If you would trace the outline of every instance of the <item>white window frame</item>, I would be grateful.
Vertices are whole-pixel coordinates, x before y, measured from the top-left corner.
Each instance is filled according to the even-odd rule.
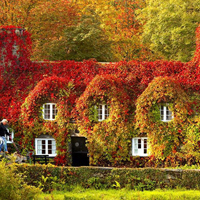
[[[35,154],[38,155],[48,155],[54,157],[57,155],[56,152],[56,143],[55,139],[51,138],[35,138]],[[54,149],[53,146],[51,150],[53,152],[50,154],[48,153],[49,149],[49,146],[48,141],[51,141],[55,143]],[[41,148],[39,147],[43,144],[39,145],[40,140],[41,142],[44,141],[45,141],[45,149],[41,149],[42,147]],[[43,150],[45,150],[45,153],[40,152]]]
[[[99,104],[97,109],[98,113],[98,121],[102,121],[108,118],[110,113],[109,112],[109,108],[107,104]]]
[[[55,120],[58,110],[56,108],[56,103],[47,103],[43,104],[43,119],[46,120]],[[45,111],[46,113],[45,106],[50,106],[50,118],[46,118]],[[55,117],[53,117],[54,115],[54,111],[55,111]],[[55,106],[55,110],[53,108],[53,106]]]
[[[173,112],[169,109],[169,105],[167,104],[163,105],[160,105],[160,117],[161,121],[166,122],[168,122],[172,120],[173,118]],[[163,111],[163,115],[162,113]]]
[[[11,132],[11,138],[13,139],[10,139],[10,136],[6,135],[4,135],[5,138],[7,142],[7,144],[9,144],[13,143],[14,135],[14,131]],[[2,141],[3,143],[3,140],[1,140],[0,143],[0,145]],[[8,128],[7,131],[9,132]]]
[[[10,136],[6,135],[5,136],[6,139],[8,144],[11,143],[13,143],[14,135],[14,131],[12,131],[11,134],[12,141],[10,138]],[[9,132],[8,128],[7,131]]]
[[[136,137],[132,138],[132,156],[134,156],[147,157],[148,155],[148,138],[146,137]]]

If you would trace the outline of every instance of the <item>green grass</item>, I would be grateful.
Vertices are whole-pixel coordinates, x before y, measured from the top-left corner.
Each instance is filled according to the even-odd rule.
[[[66,192],[62,192],[56,191],[50,194],[44,194],[40,195],[38,200],[200,200],[200,191],[198,190],[165,190],[143,191],[135,191],[123,189],[119,190],[110,189],[108,190],[100,190],[77,188],[71,191]]]

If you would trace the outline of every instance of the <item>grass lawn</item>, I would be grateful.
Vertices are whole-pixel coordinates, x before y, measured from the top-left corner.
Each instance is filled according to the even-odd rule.
[[[135,191],[123,189],[116,190],[112,189],[106,190],[101,190],[87,189],[77,188],[71,191],[63,192],[56,191],[51,194],[44,194],[40,195],[38,200],[200,200],[200,190],[165,190],[143,191]]]

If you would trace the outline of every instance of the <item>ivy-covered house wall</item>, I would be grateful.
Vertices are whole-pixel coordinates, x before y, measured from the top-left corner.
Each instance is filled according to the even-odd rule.
[[[77,129],[80,136],[86,137],[89,157],[91,165],[111,166],[148,166],[179,165],[187,163],[192,164],[199,162],[200,145],[199,134],[199,103],[200,75],[199,71],[200,63],[200,44],[199,40],[200,26],[197,30],[197,46],[193,60],[187,63],[168,61],[142,62],[133,61],[129,62],[122,61],[117,63],[103,64],[91,60],[80,62],[71,61],[43,62],[34,62],[29,59],[31,51],[31,42],[30,35],[24,30],[18,27],[0,27],[0,91],[0,119],[7,118],[10,123],[10,127],[15,131],[15,141],[20,144],[24,151],[34,150],[39,154],[53,155],[56,165],[72,165],[71,150],[71,136]]]

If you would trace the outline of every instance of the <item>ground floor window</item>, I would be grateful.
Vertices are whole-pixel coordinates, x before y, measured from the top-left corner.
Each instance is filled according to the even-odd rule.
[[[43,155],[56,156],[56,143],[55,139],[51,138],[36,138],[35,141],[35,147],[36,155]]]
[[[12,141],[14,138],[14,131],[13,131],[9,133],[11,134],[11,136],[5,135],[5,137],[7,141],[7,143],[12,143]],[[8,130],[7,130],[8,132],[10,131]]]
[[[143,156],[148,156],[148,151],[147,153],[148,146],[147,141],[147,137],[135,137],[137,138],[133,138],[132,141],[132,155],[135,156],[140,156],[145,157]]]

